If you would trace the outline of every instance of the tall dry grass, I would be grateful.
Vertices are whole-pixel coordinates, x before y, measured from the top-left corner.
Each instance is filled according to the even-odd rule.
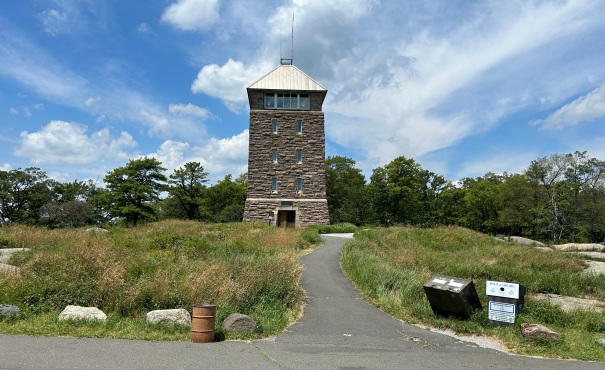
[[[227,314],[231,311],[257,315],[261,325],[269,330],[281,330],[301,307],[303,294],[299,281],[300,272],[296,262],[300,254],[300,230],[271,228],[263,224],[205,224],[181,221],[164,221],[130,229],[115,228],[106,233],[88,232],[83,229],[48,230],[43,228],[18,225],[0,228],[0,240],[11,246],[31,248],[32,252],[15,255],[10,262],[20,267],[19,274],[0,274],[0,303],[15,304],[28,312],[41,313],[57,311],[69,304],[98,307],[107,312],[126,317],[134,317],[151,309],[180,308],[190,309],[194,303],[215,303],[222,307],[221,314]],[[278,312],[279,320],[264,316]]]

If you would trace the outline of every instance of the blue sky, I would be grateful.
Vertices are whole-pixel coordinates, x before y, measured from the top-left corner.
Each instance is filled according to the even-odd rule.
[[[326,156],[342,155],[353,158],[369,180],[372,170],[401,155],[414,159],[424,167],[453,181],[492,172],[522,172],[534,159],[556,153],[588,151],[588,155],[605,161],[605,1],[506,1],[302,0],[280,1],[238,0],[159,0],[137,1],[105,0],[26,0],[0,2],[0,169],[6,170],[36,166],[58,181],[101,179],[107,172],[139,156],[156,156],[170,172],[189,161],[200,161],[214,183],[227,174],[239,175],[247,170],[248,116],[246,87],[278,65],[280,56],[290,57],[292,17],[294,13],[294,64],[329,90],[324,106],[326,121]]]

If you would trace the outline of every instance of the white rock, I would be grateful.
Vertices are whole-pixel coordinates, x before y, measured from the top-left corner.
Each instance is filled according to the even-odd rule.
[[[91,320],[105,322],[107,318],[106,314],[102,311],[96,307],[85,307],[69,305],[59,314],[58,320]]]
[[[166,309],[164,310],[156,310],[148,312],[146,316],[146,322],[153,324],[174,324],[191,325],[191,316],[187,310],[183,309]]]

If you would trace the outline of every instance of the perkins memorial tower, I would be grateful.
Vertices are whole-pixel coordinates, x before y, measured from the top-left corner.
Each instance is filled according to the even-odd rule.
[[[248,187],[244,213],[244,221],[260,221],[279,226],[302,227],[310,225],[324,225],[329,223],[328,207],[326,198],[324,114],[321,107],[328,91],[287,60],[248,87],[247,91],[250,108],[248,174]]]

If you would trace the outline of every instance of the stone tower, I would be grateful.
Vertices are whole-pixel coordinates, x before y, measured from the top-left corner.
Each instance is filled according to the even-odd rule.
[[[325,168],[325,142],[323,102],[328,91],[292,64],[282,64],[247,88],[250,110],[248,177],[248,189],[244,213],[244,221],[268,222],[274,225],[302,227],[310,225],[324,225],[329,223],[328,207],[326,197]]]

